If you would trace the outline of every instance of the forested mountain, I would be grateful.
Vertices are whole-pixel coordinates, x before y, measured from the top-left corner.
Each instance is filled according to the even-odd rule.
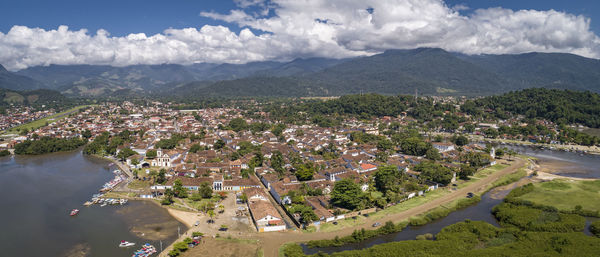
[[[330,90],[334,94],[342,94],[366,92],[384,93],[385,94],[412,93],[418,88],[420,92],[428,94],[441,94],[456,93],[474,95],[490,94],[490,89],[494,89],[496,92],[508,89],[507,85],[501,77],[478,66],[458,58],[453,54],[437,48],[421,48],[413,50],[389,50],[383,53],[369,57],[357,58],[310,75],[310,81]]]
[[[70,96],[98,97],[116,95],[148,95],[196,97],[215,96],[333,96],[358,93],[413,94],[417,88],[420,94],[435,95],[465,95],[469,96],[492,95],[525,88],[536,87],[581,90],[600,92],[600,61],[570,54],[552,53],[532,53],[512,55],[468,55],[453,53],[437,48],[421,48],[410,50],[389,50],[377,55],[338,60],[323,58],[298,59],[288,62],[252,62],[244,64],[218,64],[200,63],[186,66],[174,64],[116,67],[96,65],[53,65],[42,67],[33,67],[13,73],[0,68],[0,88],[25,89],[44,88],[55,89]]]
[[[348,59],[319,71],[308,73],[298,73],[285,79],[264,77],[259,79],[252,77],[218,82],[211,86],[202,83],[197,89],[190,83],[185,87],[201,95],[272,96],[331,96],[361,93],[402,94],[414,94],[416,88],[420,94],[435,95],[463,95],[472,96],[491,95],[525,88],[536,87],[583,90],[600,92],[600,61],[570,54],[532,53],[516,55],[488,55],[470,56],[449,52],[435,48],[421,48],[412,50],[390,50],[374,56]],[[273,72],[271,77],[275,77],[277,73]]]
[[[502,116],[503,112],[507,111],[512,113],[524,115],[529,118],[542,118],[550,120],[554,122],[565,124],[583,124],[590,127],[596,128],[600,127],[600,94],[589,92],[581,92],[569,90],[563,90],[539,88],[532,88],[519,91],[510,92],[499,96],[494,96],[478,99],[474,101],[475,105],[481,107],[493,110],[497,115]],[[474,109],[467,107],[466,111],[470,112]]]
[[[139,93],[152,92],[158,90],[168,83],[175,82],[191,81],[202,79],[189,70],[185,66],[179,65],[163,64],[165,65],[138,65],[122,67],[103,66],[93,65],[52,65],[44,67],[40,66],[19,71],[18,74],[29,76],[37,80],[45,82],[48,88],[58,90],[68,95],[79,96],[106,96],[120,90],[124,90],[136,91]]]
[[[0,88],[0,106],[7,106],[11,104],[38,105],[45,105],[50,106],[56,104],[65,103],[66,97],[56,91],[45,89],[41,89],[26,91],[16,91],[5,89]]]
[[[30,90],[42,87],[43,84],[28,77],[19,75],[6,70],[1,64],[0,66],[0,88],[8,89],[13,90]]]
[[[283,97],[314,95],[328,95],[325,90],[308,86],[301,86],[299,79],[292,77],[266,77],[259,76],[255,77],[251,77],[235,80],[225,80],[212,83],[200,82],[192,82],[181,86],[172,91],[175,95],[183,97],[217,97],[260,96]]]
[[[472,56],[462,55],[458,55],[461,59],[468,61],[497,74],[509,81],[513,89],[517,89],[535,87],[540,87],[566,89],[600,92],[600,60],[586,58],[572,54],[552,53],[528,53],[517,55],[476,55]]]
[[[275,77],[294,76],[305,75],[310,74],[314,72],[318,72],[341,63],[348,61],[350,59],[339,59],[317,58],[309,58],[305,59],[299,58],[292,61],[267,70],[260,71],[255,74],[265,76],[277,76]]]

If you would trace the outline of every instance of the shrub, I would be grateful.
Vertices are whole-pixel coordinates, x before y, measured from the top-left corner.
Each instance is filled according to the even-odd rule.
[[[174,249],[170,251],[169,251],[168,255],[172,257],[178,256],[182,253],[178,250]]]
[[[500,223],[504,226],[515,226],[525,230],[532,231],[555,232],[570,232],[583,231],[585,223],[585,218],[575,214],[571,214],[559,213],[556,209],[550,208],[538,209],[525,205],[516,205],[509,203],[503,203],[493,208],[493,213]]]
[[[188,244],[185,242],[178,242],[174,244],[173,247],[174,250],[179,250],[177,251],[183,252],[187,250],[188,250]]]
[[[600,237],[600,220],[593,222],[590,226],[590,230],[592,233],[598,237]]]

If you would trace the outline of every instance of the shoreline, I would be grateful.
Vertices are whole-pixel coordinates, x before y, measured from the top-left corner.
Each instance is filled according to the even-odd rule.
[[[541,147],[548,148],[548,150],[557,151],[579,152],[583,152],[584,154],[595,155],[600,155],[600,147],[596,146],[589,146],[570,144],[556,144],[538,143],[534,143],[526,141],[521,141],[502,139],[497,139],[483,138],[478,141],[499,143],[502,145],[522,146],[535,147]]]
[[[174,209],[166,207],[162,207],[166,209],[167,209],[168,213],[175,219],[184,224],[188,229],[193,227],[195,222],[199,219],[198,218],[199,214],[197,213],[188,212]]]

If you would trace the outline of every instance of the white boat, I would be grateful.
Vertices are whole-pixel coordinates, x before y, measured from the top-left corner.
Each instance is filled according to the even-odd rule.
[[[125,241],[121,241],[119,245],[119,247],[128,247],[136,245],[134,244],[136,243]]]
[[[107,205],[107,204],[105,201],[104,203],[99,206],[103,207]]]

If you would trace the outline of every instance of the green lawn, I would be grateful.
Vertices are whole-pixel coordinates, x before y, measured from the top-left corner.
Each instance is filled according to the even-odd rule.
[[[68,117],[67,113],[79,110],[80,109],[91,106],[92,105],[84,105],[80,106],[74,107],[68,110],[55,114],[42,119],[37,120],[24,124],[18,126],[2,132],[2,134],[13,133],[24,128],[26,128],[29,130],[36,129],[46,125],[46,122],[51,123],[57,120],[59,120],[63,118]],[[60,116],[63,115],[65,116]]]
[[[478,178],[482,178],[486,177],[495,172],[503,169],[509,166],[510,165],[502,164],[498,164],[491,166],[479,171],[476,173],[475,173],[473,177]]]
[[[337,220],[338,224],[339,225],[335,225],[331,222],[320,225],[319,230],[321,232],[327,232],[336,231],[347,227],[351,227],[363,224],[367,221],[367,218],[358,215],[356,219],[349,218],[341,220]],[[308,232],[316,232],[314,231],[305,231]]]
[[[387,215],[402,212],[418,206],[438,198],[451,192],[444,189],[439,189],[433,191],[427,192],[425,196],[418,196],[398,204],[394,206],[389,207],[383,210],[370,214],[368,218],[363,216],[359,216],[355,219],[350,218],[342,220],[338,220],[338,225],[335,225],[331,222],[320,225],[319,232],[327,232],[336,231],[347,227],[351,227],[363,224],[369,221],[373,221]]]
[[[561,210],[573,210],[577,205],[581,205],[584,210],[588,210],[595,211],[600,210],[600,180],[590,181],[579,181],[556,180],[534,184],[534,191],[518,197],[520,199],[528,200],[535,203],[553,206]]]
[[[502,177],[497,180],[492,184],[492,188],[494,187],[506,185],[515,182],[524,177],[527,176],[526,166],[528,164],[524,164],[526,165],[524,166],[520,168],[515,172]]]
[[[338,225],[334,225],[331,223],[325,223],[320,225],[319,232],[327,232],[336,231],[345,228],[363,224],[369,221],[375,220],[387,215],[402,212],[418,206],[450,193],[451,192],[441,187],[440,189],[428,192],[423,196],[418,197],[418,196],[398,204],[372,214],[367,218],[360,216],[355,219],[350,219],[338,220]],[[469,181],[460,180],[456,181],[457,188],[462,188],[509,166],[501,163],[477,172]],[[520,177],[524,176],[524,170],[522,173],[518,172],[517,176]],[[452,206],[456,203],[446,205],[448,206]],[[509,174],[508,176],[513,176],[513,174]]]
[[[149,180],[145,181],[141,180],[133,180],[132,182],[128,184],[128,188],[133,189],[146,189],[150,187],[150,182]]]

